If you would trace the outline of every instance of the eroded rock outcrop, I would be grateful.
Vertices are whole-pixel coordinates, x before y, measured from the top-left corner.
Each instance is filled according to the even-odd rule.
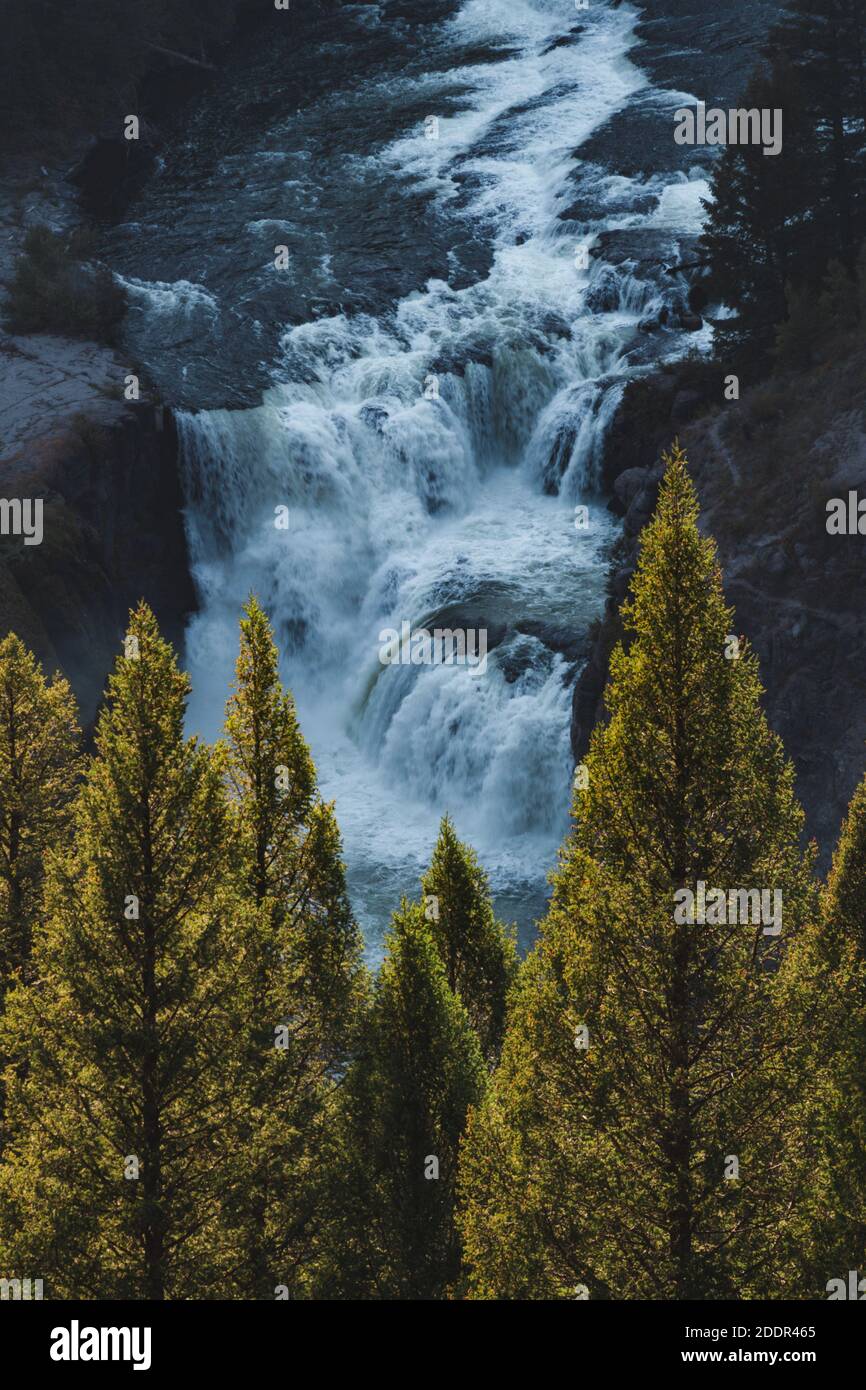
[[[37,336],[0,339],[0,497],[42,501],[42,539],[31,545],[23,535],[0,535],[0,632],[16,631],[49,669],[60,666],[73,683],[85,723],[92,719],[121,640],[129,607],[143,597],[152,605],[167,636],[179,645],[194,601],[183,522],[176,435],[171,414],[156,403],[124,403],[121,390],[126,369],[108,348],[70,340]]]
[[[703,397],[689,405],[701,415],[685,425],[674,409],[684,387],[668,374],[643,381],[635,392],[627,392],[608,441],[605,465],[617,508],[625,513],[624,533],[613,554],[606,616],[595,636],[592,653],[575,686],[571,740],[576,759],[583,757],[593,725],[604,714],[602,697],[610,651],[622,632],[618,613],[636,560],[638,530],[652,512],[660,472],[657,456],[677,434],[685,447],[702,506],[701,527],[716,538],[728,601],[735,607],[735,631],[748,637],[759,657],[768,717],[796,765],[798,794],[807,814],[807,834],[816,838],[826,867],[850,798],[866,766],[866,535],[830,535],[827,529],[827,501],[854,491],[866,498],[866,344],[842,342],[833,359],[800,374],[775,378],[744,392],[741,401],[724,401],[721,369],[713,401],[706,382]]]

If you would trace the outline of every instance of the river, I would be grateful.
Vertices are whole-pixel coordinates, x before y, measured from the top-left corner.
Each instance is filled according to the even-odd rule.
[[[708,168],[673,144],[673,108],[698,94],[668,89],[642,64],[633,6],[560,0],[464,0],[463,4],[361,5],[283,12],[241,41],[122,223],[106,234],[106,256],[130,291],[127,344],[177,412],[188,506],[187,521],[200,606],[187,635],[186,661],[194,682],[189,727],[216,736],[236,652],[239,606],[255,590],[271,615],[325,796],[335,798],[355,907],[375,960],[387,918],[403,893],[414,894],[446,810],[489,872],[498,910],[530,940],[567,821],[573,767],[569,744],[570,699],[591,624],[603,611],[608,554],[618,528],[598,485],[603,435],[629,376],[710,338],[678,327],[686,284],[665,270],[684,256],[700,228]],[[380,632],[403,624],[487,629],[490,652],[484,675],[452,665],[381,665]],[[630,174],[604,154],[618,119],[631,110],[652,126],[663,158]]]

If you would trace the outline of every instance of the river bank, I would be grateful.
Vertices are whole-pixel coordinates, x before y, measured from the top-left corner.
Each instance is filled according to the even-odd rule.
[[[43,502],[46,532],[40,547],[25,546],[18,536],[0,536],[0,630],[18,632],[48,669],[61,668],[73,684],[84,724],[92,722],[124,631],[129,608],[143,597],[152,605],[165,633],[182,651],[185,629],[196,602],[185,531],[177,433],[172,412],[161,400],[145,365],[117,344],[58,333],[12,333],[0,327],[0,472],[3,495],[37,497]],[[126,105],[140,115],[141,139],[125,141],[121,125],[103,118],[92,124],[86,110],[75,110],[52,124],[47,115],[15,140],[7,128],[0,164],[0,286],[8,292],[29,231],[45,227],[68,245],[85,230],[116,216],[157,170],[160,150],[182,127],[189,105],[219,78],[219,65],[228,58],[229,44],[252,32],[265,10],[264,4],[241,0],[233,9],[231,35],[215,43],[210,55],[189,56],[152,48],[131,74]],[[135,377],[134,399],[128,398],[131,376]]]

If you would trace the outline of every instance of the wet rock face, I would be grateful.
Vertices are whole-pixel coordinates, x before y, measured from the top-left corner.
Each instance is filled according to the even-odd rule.
[[[702,527],[717,539],[728,601],[735,607],[735,630],[747,635],[759,658],[767,717],[795,763],[797,794],[806,812],[806,836],[817,838],[822,868],[827,866],[853,791],[866,771],[866,621],[862,599],[866,566],[866,535],[827,533],[827,501],[847,497],[849,488],[866,497],[866,411],[862,400],[866,349],[862,343],[842,343],[831,359],[808,372],[769,381],[689,427],[685,436],[702,507]]]
[[[852,794],[866,768],[866,626],[862,598],[866,559],[866,536],[827,534],[827,501],[833,498],[866,497],[866,418],[862,388],[866,366],[866,347],[850,345],[833,360],[807,372],[755,386],[737,402],[724,402],[720,379],[695,382],[686,363],[675,373],[659,373],[627,390],[609,436],[605,466],[613,509],[626,517],[610,570],[608,603],[588,660],[575,685],[570,736],[576,762],[585,755],[592,729],[604,716],[603,694],[611,649],[623,634],[619,613],[636,562],[638,533],[651,515],[661,471],[657,456],[677,433],[686,450],[702,508],[701,527],[717,540],[726,596],[735,609],[734,631],[747,637],[759,658],[767,717],[795,764],[797,793],[806,814],[806,836],[818,840],[820,868],[827,866]]]
[[[29,450],[40,441],[65,431],[76,414],[86,415],[95,426],[112,427],[123,417],[124,410],[121,400],[125,368],[112,350],[102,345],[46,334],[15,336],[0,334],[0,372],[2,376],[2,394],[0,398],[0,458],[6,478],[26,460]]]
[[[48,670],[60,667],[73,684],[85,725],[93,719],[109,672],[119,649],[129,609],[143,597],[152,605],[165,635],[181,647],[185,623],[195,604],[183,523],[176,434],[170,414],[159,407],[143,405],[102,420],[84,414],[28,440],[24,448],[0,459],[3,495],[43,500],[43,537],[40,545],[27,545],[20,536],[0,536],[0,631],[14,630],[28,643]]]

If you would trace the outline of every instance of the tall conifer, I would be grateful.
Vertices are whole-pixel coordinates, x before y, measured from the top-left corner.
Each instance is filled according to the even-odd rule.
[[[75,805],[74,848],[53,863],[46,892],[46,922],[35,931],[32,979],[10,997],[4,1028],[12,1137],[0,1182],[0,1244],[9,1274],[43,1276],[48,1296],[161,1299],[219,1295],[224,1289],[216,1221],[231,1173],[225,1144],[235,1083],[230,1002],[244,949],[241,908],[227,896],[223,871],[231,848],[220,761],[182,730],[189,685],[145,604],[132,613],[124,650],[111,677],[96,736],[96,752]]]
[[[32,929],[39,912],[46,854],[59,843],[67,827],[77,768],[76,750],[79,737],[75,704],[68,682],[58,676],[48,683],[33,656],[13,633],[0,642],[0,982],[27,965]]]
[[[459,841],[449,816],[444,816],[429,869],[422,878],[425,915],[445,968],[449,988],[459,995],[479,1038],[484,1056],[492,1062],[497,1057],[504,1029],[506,998],[517,968],[517,952],[512,938],[495,917],[488,881],[473,850]]]
[[[421,906],[404,901],[393,919],[358,1057],[347,1078],[342,1099],[344,1151],[343,1178],[343,1222],[332,1235],[332,1286],[340,1295],[384,1299],[435,1299],[455,1290],[460,1270],[460,1246],[454,1220],[458,1144],[469,1107],[480,1099],[485,1073],[479,1042],[460,999],[449,989],[444,967]]]
[[[300,731],[292,697],[281,685],[272,631],[261,605],[253,597],[243,612],[235,688],[228,705],[229,774],[244,894],[256,916],[254,947],[246,966],[246,994],[239,1001],[238,1029],[245,1046],[244,1080],[239,1095],[236,1149],[239,1179],[225,1215],[237,1255],[235,1284],[242,1297],[302,1296],[310,1291],[317,1242],[327,1202],[326,1180],[336,1086],[343,1073],[365,991],[360,935],[347,896],[339,833],[332,807],[320,800],[312,758]]]
[[[793,1199],[794,1171],[784,1109],[796,1087],[785,1023],[775,997],[777,960],[809,906],[809,867],[797,843],[803,817],[794,800],[792,770],[760,710],[756,660],[733,631],[712,542],[697,532],[698,506],[680,449],[673,447],[655,516],[644,534],[631,599],[623,608],[629,644],[614,651],[606,699],[610,722],[595,731],[587,759],[588,787],[576,794],[574,829],[564,849],[550,911],[516,992],[500,1065],[487,1100],[471,1121],[463,1162],[463,1230],[476,1296],[704,1298],[772,1292],[778,1278],[777,1227]],[[782,893],[781,933],[768,934],[773,922],[742,923],[738,898],[721,908],[714,889]],[[687,921],[686,888],[693,895],[694,923]]]
[[[7,991],[16,978],[27,978],[34,927],[41,914],[46,856],[59,845],[69,828],[70,808],[78,770],[77,749],[79,735],[75,704],[68,683],[58,676],[47,683],[33,655],[13,633],[0,641],[0,1016]],[[2,1144],[2,1085],[0,1081],[0,1148]],[[0,1073],[4,1065],[0,1047]]]
[[[800,311],[816,294],[829,260],[839,261],[852,276],[866,229],[866,5],[863,0],[790,0],[769,35],[761,65],[738,105],[744,108],[782,112],[782,150],[768,157],[759,143],[728,144],[716,165],[703,242],[711,264],[709,291],[738,312],[719,326],[716,344],[729,353],[765,359],[778,325],[786,316],[785,295]],[[850,312],[851,297],[842,307],[845,318]],[[822,326],[816,313],[814,330]]]
[[[785,971],[789,1013],[800,1020],[803,1056],[809,1079],[790,1122],[797,1123],[809,1146],[814,1177],[804,1192],[791,1221],[793,1255],[803,1272],[807,1297],[826,1297],[829,1280],[842,1278],[846,1285],[849,1269],[866,1275],[866,777],[854,793],[822,895],[820,914]]]

